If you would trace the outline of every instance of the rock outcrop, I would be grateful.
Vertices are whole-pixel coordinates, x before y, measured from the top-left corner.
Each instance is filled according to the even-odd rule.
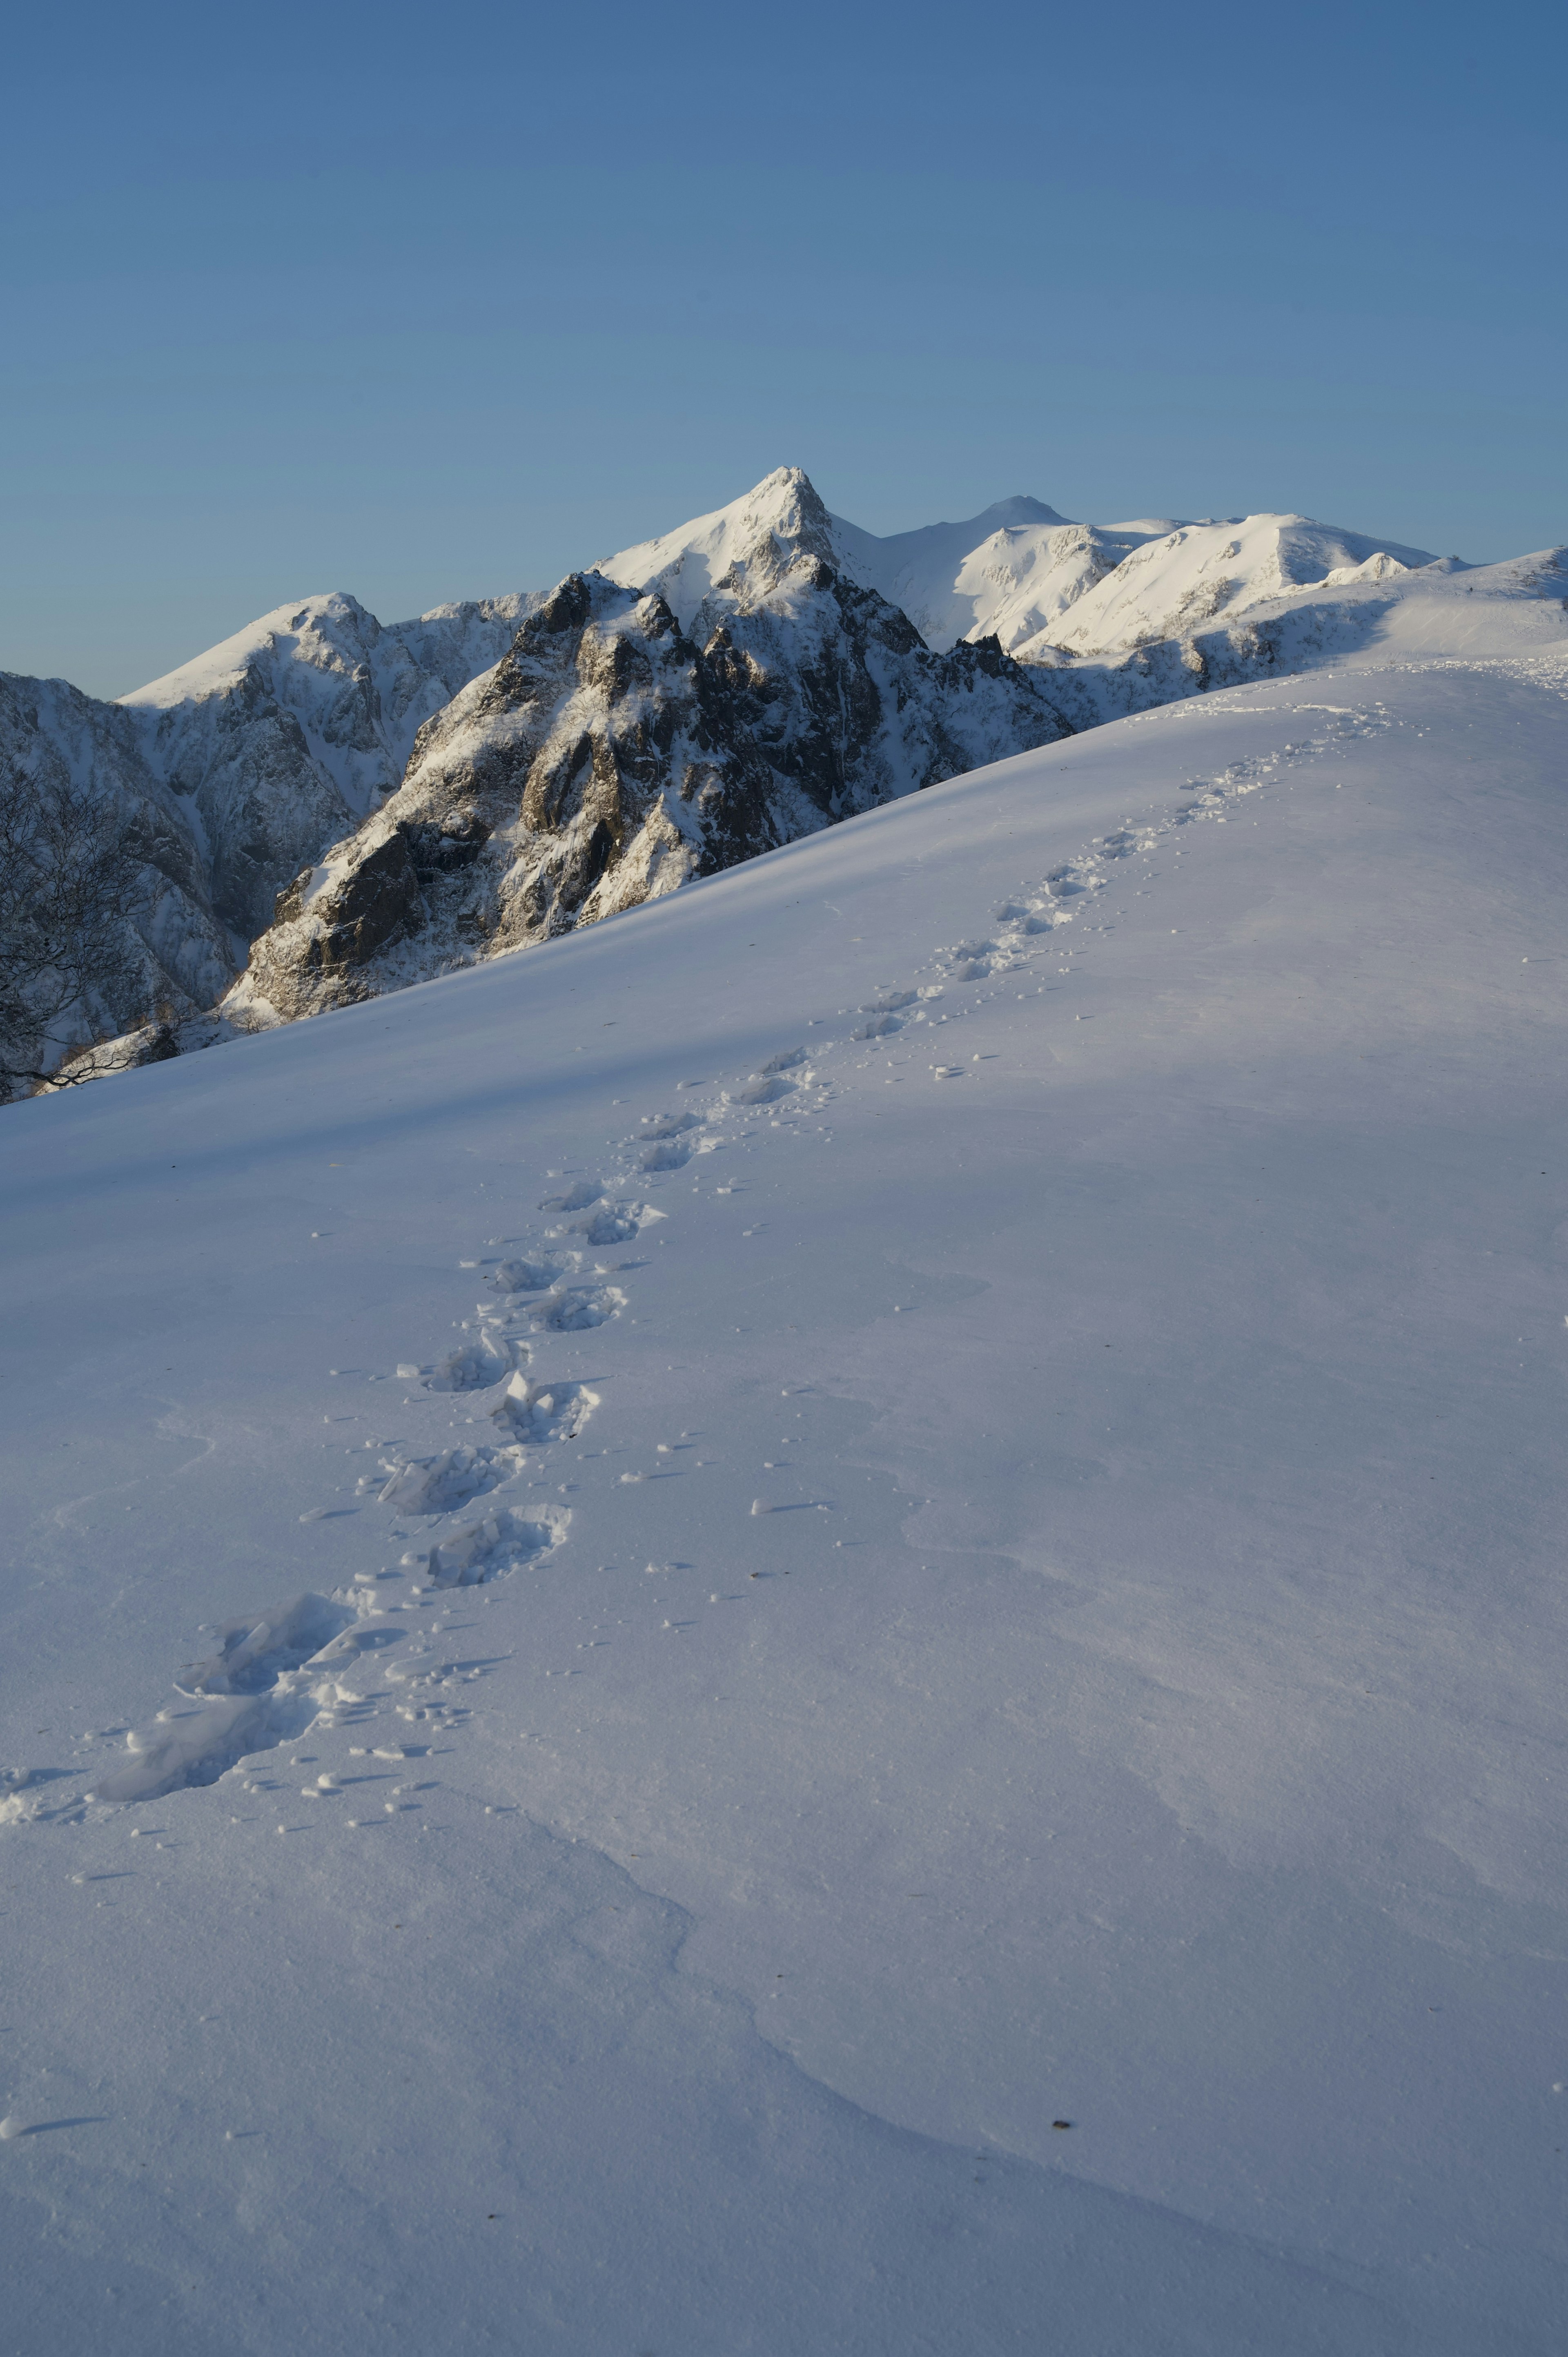
[[[1064,733],[1042,681],[987,641],[933,654],[900,610],[837,573],[811,544],[820,525],[808,502],[803,533],[780,529],[773,514],[706,589],[686,631],[665,598],[589,574],[570,575],[524,622],[505,657],[421,729],[403,784],[380,811],[288,887],[224,1010],[236,1022],[287,1020],[589,923],[881,802]]]

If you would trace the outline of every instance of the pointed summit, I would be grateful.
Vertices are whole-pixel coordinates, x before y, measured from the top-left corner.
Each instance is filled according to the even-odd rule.
[[[687,629],[703,600],[733,567],[757,568],[772,576],[800,554],[811,554],[841,570],[845,560],[835,540],[834,522],[806,474],[799,468],[779,468],[727,506],[696,518],[669,533],[599,561],[596,569],[617,582],[662,596]]]

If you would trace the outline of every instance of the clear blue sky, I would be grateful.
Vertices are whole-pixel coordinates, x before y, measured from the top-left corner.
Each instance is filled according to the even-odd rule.
[[[1554,5],[1257,6],[855,5],[515,5],[113,8],[90,4],[10,17],[5,68],[1,665],[121,694],[298,593],[348,587],[389,620],[449,597],[531,586],[731,498],[779,463],[804,465],[832,508],[879,532],[970,512],[1017,490],[1087,518],[1289,509],[1482,561],[1568,539],[1564,117],[1568,12]]]

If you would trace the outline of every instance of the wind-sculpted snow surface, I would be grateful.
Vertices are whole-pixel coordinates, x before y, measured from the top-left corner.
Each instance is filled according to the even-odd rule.
[[[1564,1150],[1556,945],[1568,867],[1560,775],[1568,646],[1323,671],[1134,717],[872,813],[606,925],[329,1021],[17,1110],[1,1139],[0,1254],[19,1371],[0,1426],[12,1552],[0,1667],[0,1820],[15,1915],[0,2190],[18,2345],[225,2350],[358,2357],[472,2343],[713,2352],[1071,2350],[1189,2357],[1547,2357],[1561,2335],[1564,1841],[1557,1796]]]

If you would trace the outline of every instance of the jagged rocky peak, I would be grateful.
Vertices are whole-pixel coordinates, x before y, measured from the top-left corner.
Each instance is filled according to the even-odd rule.
[[[507,654],[421,730],[402,786],[379,813],[290,885],[226,1008],[238,1020],[286,1020],[594,921],[860,811],[1062,733],[1044,687],[990,643],[931,654],[905,615],[775,528],[780,515],[820,529],[805,478],[773,479],[779,498],[720,554],[725,565],[692,607],[690,630],[659,587],[626,586],[600,571],[568,576],[524,620]]]

